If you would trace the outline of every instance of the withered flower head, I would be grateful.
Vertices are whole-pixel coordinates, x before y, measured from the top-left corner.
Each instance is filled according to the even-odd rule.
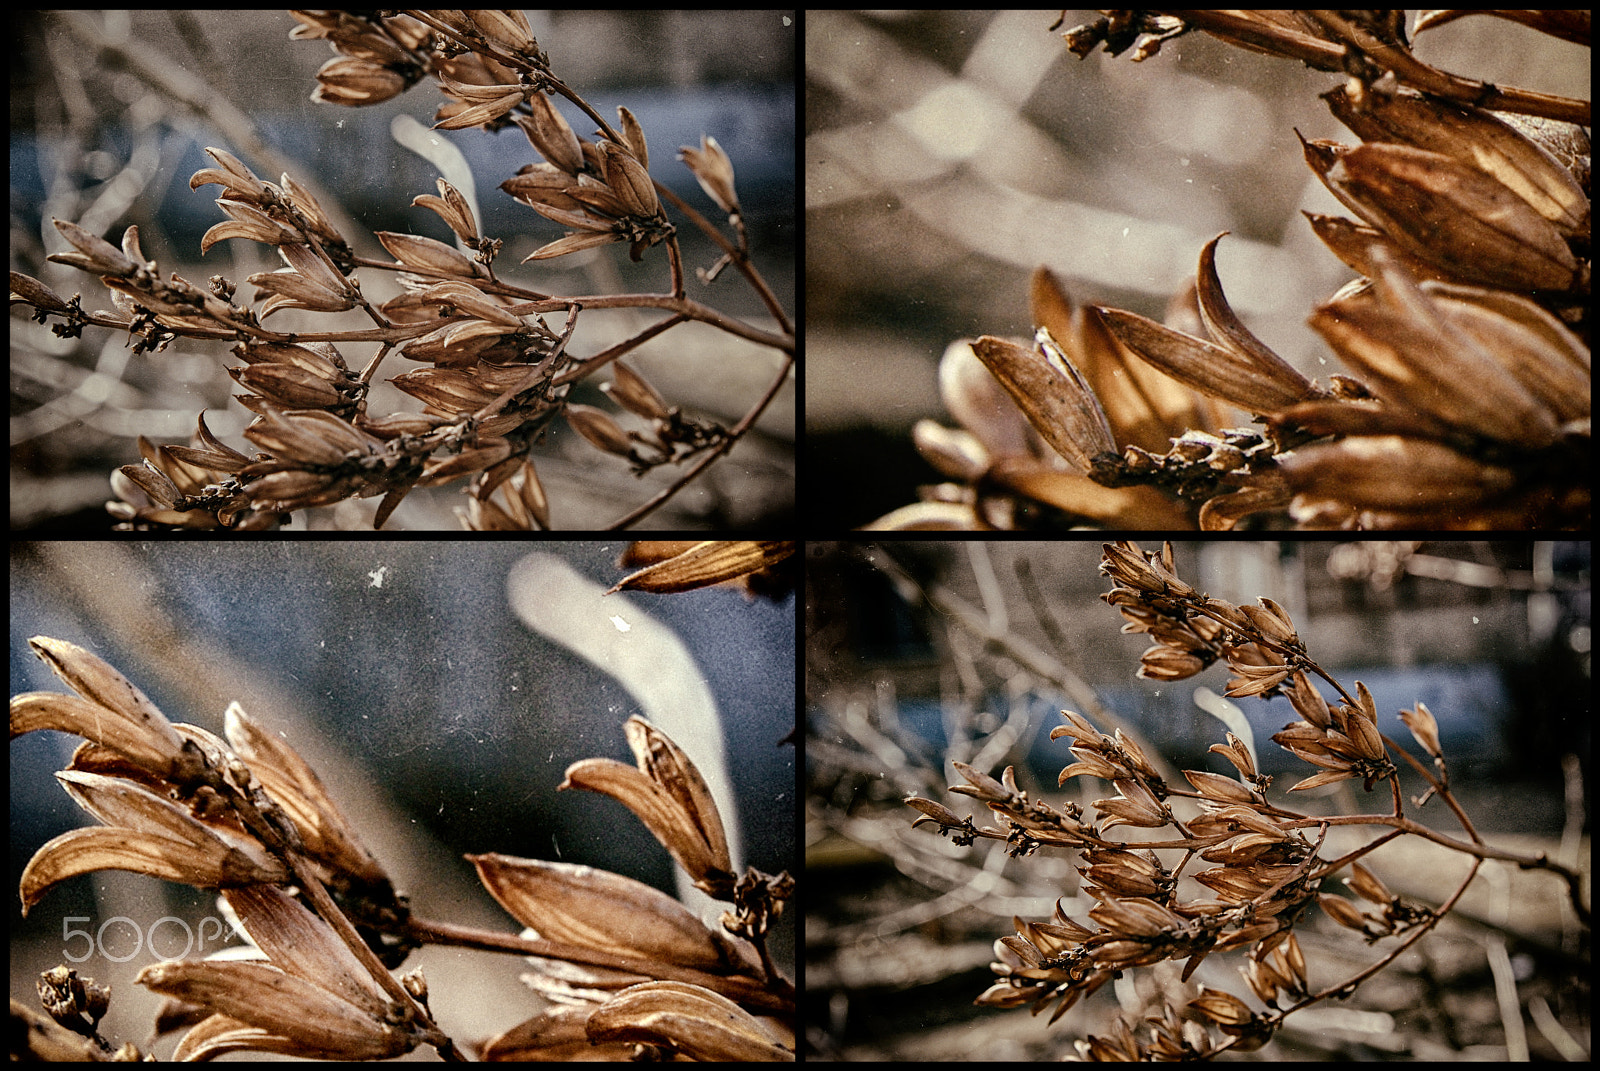
[[[979,341],[979,354],[1039,434],[1093,484],[1195,505],[1159,523],[1222,531],[1258,515],[1276,514],[1303,528],[1497,529],[1586,526],[1590,508],[1588,311],[1590,287],[1587,103],[1490,85],[1434,70],[1412,53],[1401,12],[1119,12],[1067,34],[1070,49],[1082,56],[1102,42],[1113,55],[1133,47],[1135,61],[1157,53],[1162,42],[1199,29],[1231,43],[1344,74],[1347,82],[1323,95],[1334,114],[1364,140],[1356,146],[1302,138],[1306,164],[1361,222],[1307,214],[1317,235],[1361,276],[1313,314],[1312,324],[1362,378],[1333,374],[1325,385],[1312,382],[1246,329],[1224,296],[1214,262],[1216,238],[1203,248],[1194,284],[1169,303],[1165,322],[1111,308],[1078,309],[1048,270],[1036,271],[1031,288],[1034,322],[1060,342],[1080,376],[1065,387],[1030,367],[1018,350]],[[1107,510],[1096,488],[1040,478],[1015,443],[997,451],[989,434],[1006,423],[961,403],[973,390],[946,399],[970,437],[920,425],[914,434],[919,450],[946,475],[962,481],[924,491],[930,526],[1015,528],[1041,523],[1037,503],[1107,527],[1156,527],[1157,510],[1143,502],[1139,524],[1127,512]],[[1267,431],[1222,428],[1223,409],[1191,405],[1192,397],[1228,403],[1254,415]],[[1537,12],[1509,16],[1559,36],[1587,38],[1587,31]],[[1178,680],[1192,667],[1181,651],[1161,652],[1151,671]],[[1121,454],[1101,450],[1094,412],[1102,412]],[[874,527],[906,527],[925,518],[910,513],[887,516]],[[1425,12],[1417,32],[1461,15]]]

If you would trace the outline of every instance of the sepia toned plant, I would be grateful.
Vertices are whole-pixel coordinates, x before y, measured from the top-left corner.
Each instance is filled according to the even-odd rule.
[[[1271,738],[1314,771],[1288,788],[1292,794],[1347,780],[1388,796],[1388,805],[1366,808],[1370,813],[1312,816],[1269,798],[1273,778],[1260,773],[1253,743],[1231,732],[1208,749],[1232,765],[1237,776],[1183,769],[1184,786],[1161,773],[1150,755],[1121,729],[1105,735],[1084,715],[1065,710],[1050,739],[1067,738],[1074,761],[1060,769],[1058,785],[1081,776],[1107,781],[1113,791],[1087,805],[1054,806],[1019,789],[1011,766],[997,779],[965,762],[952,763],[964,782],[948,791],[980,801],[992,815],[986,827],[937,801],[911,795],[903,801],[920,813],[913,826],[930,825],[962,846],[981,838],[1003,841],[1014,858],[1062,848],[1078,853],[1082,895],[1095,902],[1084,920],[1069,916],[1061,898],[1048,920],[1012,919],[1014,933],[995,942],[994,983],[975,999],[982,1006],[1051,1010],[1050,1022],[1127,972],[1169,962],[1183,984],[1210,955],[1242,953],[1240,972],[1261,1010],[1209,984],[1179,999],[1166,989],[1158,1012],[1139,1023],[1118,1020],[1111,1034],[1077,1041],[1078,1055],[1091,1060],[1203,1059],[1263,1047],[1290,1015],[1336,997],[1342,999],[1420,940],[1456,907],[1487,859],[1560,876],[1582,925],[1590,923],[1579,872],[1547,858],[1490,848],[1452,791],[1434,716],[1421,702],[1399,716],[1434,763],[1431,771],[1382,732],[1373,696],[1359,681],[1351,693],[1310,655],[1288,614],[1269,598],[1241,606],[1200,593],[1177,576],[1170,543],[1154,554],[1120,541],[1104,545],[1100,569],[1114,584],[1101,598],[1122,612],[1125,632],[1148,634],[1154,644],[1142,655],[1138,676],[1159,681],[1184,680],[1221,661],[1233,672],[1225,694],[1233,698],[1287,696],[1299,718]],[[1471,860],[1460,884],[1434,907],[1395,896],[1361,859],[1405,835],[1420,837]],[[1372,942],[1397,939],[1379,959],[1335,980],[1319,965],[1316,984],[1296,932],[1315,910]],[[1402,760],[1430,785],[1417,807],[1437,795],[1461,826],[1466,839],[1441,834],[1408,816],[1394,759]],[[1343,854],[1325,853],[1330,829],[1371,826],[1374,836]],[[1148,839],[1115,833],[1119,826],[1155,831]],[[1340,877],[1356,898],[1328,892]]]
[[[67,878],[103,869],[125,870],[219,891],[226,913],[249,944],[247,955],[158,962],[139,973],[138,983],[170,999],[158,1032],[188,1027],[173,1057],[204,1060],[235,1051],[270,1052],[316,1059],[379,1060],[431,1045],[446,1059],[463,1059],[462,1050],[433,1018],[421,969],[393,976],[414,949],[432,943],[527,956],[533,971],[523,979],[554,1008],[471,1047],[482,1059],[606,1059],[793,1060],[794,987],[771,960],[766,935],[795,892],[791,875],[734,870],[717,804],[688,754],[638,715],[623,725],[638,767],[598,758],[573,763],[561,786],[606,794],[633,811],[707,895],[728,905],[717,928],[704,923],[682,903],[641,882],[591,867],[487,853],[470,857],[485,888],[525,929],[519,937],[417,917],[299,752],[232,703],[226,714],[226,742],[192,725],[171,722],[133,683],[91,652],[65,641],[35,636],[29,645],[76,694],[28,693],[11,699],[11,736],[49,727],[86,738],[58,779],[75,802],[103,824],[60,835],[40,848],[23,871],[20,890],[24,913]],[[41,980],[41,995],[55,1025],[80,1037],[75,1041],[29,1015],[29,1054],[38,1059],[101,1058],[112,1050],[96,1030],[109,996],[63,966]]]
[[[1588,102],[1477,82],[1430,67],[1413,54],[1401,11],[1187,12],[1118,11],[1064,35],[1080,58],[1099,47],[1143,61],[1165,42],[1198,29],[1228,43],[1346,76],[1321,97],[1360,144],[1301,138],[1306,165],[1355,218],[1306,213],[1311,229],[1358,277],[1313,311],[1308,322],[1351,372],[1312,382],[1251,332],[1227,302],[1214,260],[1220,234],[1201,249],[1194,284],[1171,299],[1164,324],[1127,311],[1082,304],[1044,267],[1032,275],[1030,307],[1037,334],[1031,344],[989,336],[948,348],[940,369],[940,391],[958,429],[923,420],[913,431],[918,450],[953,483],[931,489],[926,503],[889,513],[872,528],[1026,528],[1060,515],[1068,523],[1113,528],[1511,529],[1587,527],[1590,515],[1590,227]],[[1413,34],[1470,14],[1504,15],[1559,38],[1588,45],[1587,13],[1423,12]],[[1239,428],[1237,410],[1256,426]]]
[[[200,241],[203,254],[225,239],[241,239],[268,247],[279,267],[243,279],[255,296],[219,274],[202,286],[163,272],[141,250],[138,226],[129,226],[117,245],[69,220],[52,221],[67,249],[47,258],[96,276],[110,290],[112,309],[91,311],[26,274],[11,272],[12,296],[62,337],[79,337],[87,326],[127,332],[136,353],[164,351],[178,337],[229,344],[239,403],[256,417],[243,432],[246,450],[219,441],[200,415],[187,445],[137,440],[144,460],[114,473],[109,510],[122,530],[262,530],[280,527],[298,513],[348,500],[381,497],[372,521],[380,529],[413,489],[463,481],[468,503],[457,511],[464,527],[479,530],[544,530],[555,522],[534,458],[550,424],[560,417],[596,450],[596,466],[626,461],[636,476],[670,465],[682,473],[613,525],[626,528],[662,505],[745,437],[789,379],[795,348],[795,327],[754,262],[729,158],[709,135],[679,156],[728,220],[728,234],[651,177],[644,129],[626,106],[610,122],[560,78],[520,12],[299,12],[292,39],[326,41],[338,55],[318,71],[315,101],[352,107],[379,103],[431,78],[442,95],[434,129],[520,130],[538,159],[499,184],[504,193],[566,230],[523,259],[536,262],[623,242],[635,262],[661,246],[667,259],[660,293],[551,294],[509,277],[495,261],[505,240],[483,233],[473,199],[444,178],[409,204],[436,214],[454,232],[454,245],[416,234],[377,231],[386,259],[361,256],[311,190],[287,174],[270,182],[225,148],[206,148],[215,165],[195,171],[189,187],[214,186],[224,216]],[[732,427],[685,413],[621,358],[684,323],[699,323],[780,354],[778,374]],[[755,327],[687,295],[683,258],[669,210],[712,240],[722,255],[700,278],[706,284],[731,265],[757,293],[773,323]],[[659,309],[659,318],[620,342],[595,350],[578,333],[585,309]],[[372,322],[364,328],[273,329],[274,315],[290,309],[323,315],[357,311]],[[387,379],[418,403],[412,412],[371,411],[369,390],[396,357],[417,365]],[[609,368],[616,414],[568,398],[573,387]],[[393,273],[403,293],[380,304],[363,293],[362,274]],[[554,103],[559,97],[597,126],[593,139],[580,137]]]

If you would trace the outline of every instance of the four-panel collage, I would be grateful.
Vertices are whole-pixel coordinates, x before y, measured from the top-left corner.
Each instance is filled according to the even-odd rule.
[[[12,530],[11,589],[12,1058],[762,1061],[1586,1061],[1590,1043],[1591,543],[1543,538],[1591,525],[1589,13],[1547,11],[816,11],[798,13],[259,12],[238,23],[181,13],[36,13],[18,24],[42,46],[13,76],[14,146]],[[239,25],[288,65],[252,102],[193,88],[246,60]],[[633,528],[790,539],[560,540],[546,533]],[[794,149],[804,156],[804,299],[795,301]],[[327,532],[460,529],[455,541],[328,537]],[[796,43],[804,68],[804,134],[793,137]]]

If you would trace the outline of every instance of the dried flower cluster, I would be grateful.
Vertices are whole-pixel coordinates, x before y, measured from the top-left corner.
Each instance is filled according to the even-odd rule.
[[[1115,793],[1090,805],[1054,807],[1019,790],[1010,766],[998,779],[961,762],[954,765],[967,783],[949,790],[985,803],[996,821],[987,828],[933,800],[911,796],[904,801],[922,813],[914,825],[930,824],[967,845],[979,837],[1006,841],[1013,857],[1058,847],[1081,852],[1082,894],[1096,901],[1086,923],[1067,916],[1060,900],[1050,920],[1013,919],[1016,933],[996,942],[995,982],[976,1003],[1006,1008],[1030,1005],[1035,1014],[1054,1004],[1051,1021],[1125,971],[1166,961],[1181,962],[1184,982],[1211,953],[1243,951],[1243,975],[1262,1012],[1231,993],[1207,987],[1180,1008],[1168,1001],[1142,1037],[1120,1019],[1113,1034],[1077,1042],[1088,1059],[1191,1059],[1262,1047],[1292,1012],[1349,992],[1408,948],[1451,911],[1487,857],[1552,871],[1566,879],[1576,912],[1588,924],[1576,873],[1543,857],[1520,856],[1487,847],[1452,794],[1434,716],[1422,702],[1399,716],[1433,762],[1431,771],[1381,733],[1372,695],[1358,682],[1353,696],[1310,657],[1284,609],[1266,598],[1257,606],[1237,605],[1202,594],[1176,576],[1170,544],[1154,554],[1123,541],[1105,545],[1101,568],[1115,586],[1102,597],[1125,617],[1124,631],[1148,634],[1155,643],[1142,655],[1139,676],[1160,681],[1184,680],[1220,660],[1233,672],[1226,694],[1233,697],[1287,695],[1300,718],[1272,738],[1317,771],[1288,788],[1292,792],[1357,778],[1368,792],[1387,781],[1392,801],[1391,813],[1312,817],[1267,800],[1272,778],[1259,773],[1252,749],[1232,733],[1209,749],[1235,767],[1237,778],[1199,770],[1183,770],[1188,789],[1166,782],[1140,747],[1119,730],[1109,737],[1073,711],[1050,735],[1069,738],[1074,761],[1060,771],[1059,784],[1083,775],[1109,781]],[[1473,858],[1460,887],[1434,909],[1402,902],[1360,861],[1361,857],[1401,835],[1417,835]],[[1333,985],[1314,989],[1295,930],[1313,907],[1370,940],[1401,938],[1381,959]],[[1406,816],[1393,755],[1409,763],[1431,786],[1419,805],[1436,793],[1459,821],[1469,841],[1445,837]],[[1384,833],[1336,859],[1320,853],[1333,826],[1380,826]],[[1124,841],[1110,834],[1119,825],[1168,832],[1162,839]],[[1325,881],[1342,875],[1356,901],[1323,891]],[[1174,799],[1191,800],[1198,814],[1181,818]],[[1338,698],[1326,700],[1313,677],[1334,688]],[[1182,853],[1175,863],[1156,854],[1167,848]]]
[[[458,511],[466,528],[527,531],[551,527],[551,509],[530,456],[548,423],[560,415],[598,451],[626,460],[638,474],[664,464],[693,463],[670,487],[617,522],[624,527],[667,500],[745,434],[784,384],[794,352],[794,327],[752,261],[730,159],[709,135],[679,156],[730,223],[733,240],[651,178],[644,129],[624,106],[615,127],[557,77],[520,12],[299,12],[292,38],[326,40],[339,55],[321,68],[314,100],[351,107],[381,102],[430,76],[443,94],[436,129],[497,131],[516,125],[543,159],[500,183],[506,193],[568,230],[524,260],[537,261],[624,241],[636,262],[654,245],[666,247],[671,276],[667,293],[572,296],[545,294],[503,278],[494,265],[503,240],[483,234],[467,198],[447,181],[410,202],[443,218],[459,245],[411,234],[377,232],[392,261],[360,258],[309,190],[285,174],[278,183],[263,180],[224,148],[206,149],[217,165],[197,171],[189,184],[220,186],[217,204],[229,219],[206,232],[202,253],[223,239],[244,239],[274,247],[284,267],[247,277],[256,297],[237,301],[238,284],[216,275],[204,287],[160,272],[144,255],[134,225],[117,246],[67,220],[54,223],[72,250],[48,258],[95,274],[111,291],[115,311],[89,312],[28,275],[12,272],[10,291],[60,334],[76,338],[88,324],[128,331],[139,351],[160,351],[177,337],[232,342],[239,402],[257,416],[243,434],[257,450],[248,454],[213,437],[201,414],[190,445],[158,445],[139,438],[143,464],[124,466],[111,479],[119,500],[107,506],[125,529],[271,529],[300,510],[382,495],[373,523],[380,528],[411,489],[471,477],[468,505]],[[669,403],[622,357],[649,339],[694,320],[777,350],[787,357],[776,381],[733,428],[695,419]],[[686,296],[681,255],[663,199],[716,242],[724,254],[703,281],[731,263],[760,295],[777,329],[758,329]],[[665,317],[617,345],[581,357],[571,345],[584,308],[660,308]],[[372,320],[371,329],[277,332],[263,325],[282,308],[332,314],[358,309]],[[389,380],[421,404],[420,412],[369,413],[367,389],[391,354],[421,365]],[[572,385],[609,366],[612,378],[604,389],[626,416],[567,401]],[[378,306],[366,300],[356,270],[393,271],[405,293]],[[552,101],[564,97],[599,127],[594,141],[579,137]],[[359,369],[346,362],[352,345],[371,348]]]
[[[1309,322],[1355,375],[1312,382],[1251,333],[1228,304],[1214,265],[1217,236],[1202,249],[1194,287],[1174,298],[1165,325],[1123,310],[1078,305],[1043,267],[1032,278],[1033,345],[988,336],[948,349],[940,375],[942,395],[960,430],[924,421],[914,431],[922,455],[960,485],[943,485],[924,503],[880,518],[877,528],[1027,528],[1040,503],[1105,528],[1231,528],[1243,522],[1316,528],[1508,529],[1588,526],[1590,514],[1590,294],[1589,103],[1462,79],[1424,64],[1412,53],[1400,11],[1119,12],[1065,34],[1070,50],[1083,57],[1099,45],[1139,60],[1158,53],[1162,42],[1198,28],[1232,44],[1348,76],[1322,97],[1362,144],[1302,139],[1306,163],[1356,219],[1307,213],[1316,235],[1360,277],[1314,311]],[[1416,33],[1466,14],[1501,15],[1567,40],[1589,43],[1587,12],[1427,12]],[[1250,413],[1260,428],[1233,428],[1228,406]]]
[[[605,794],[627,806],[670,852],[698,888],[729,905],[719,929],[707,927],[680,902],[634,879],[582,866],[487,853],[470,857],[484,886],[526,930],[519,938],[418,918],[300,754],[233,703],[226,713],[226,741],[192,725],[171,722],[132,682],[86,649],[37,636],[29,644],[75,694],[27,693],[11,699],[11,735],[51,728],[86,738],[58,779],[77,804],[104,824],[60,835],[38,850],[20,878],[24,912],[64,879],[102,869],[126,870],[219,891],[226,911],[252,945],[252,958],[160,962],[142,970],[138,981],[173,1001],[157,1028],[190,1027],[174,1053],[177,1059],[204,1059],[235,1051],[274,1052],[313,1058],[379,1060],[431,1044],[446,1058],[462,1058],[456,1044],[432,1017],[423,973],[392,974],[421,943],[441,943],[530,956],[529,985],[551,1001],[550,1009],[475,1047],[482,1059],[661,1058],[793,1060],[793,985],[774,967],[765,936],[795,890],[789,873],[735,872],[716,803],[694,764],[673,741],[640,716],[623,725],[637,765],[596,758],[572,764],[561,786]],[[101,1058],[111,1050],[95,1029],[107,1006],[106,992],[62,966],[44,976],[39,990],[53,1022],[33,1021],[29,1050],[36,1058]]]

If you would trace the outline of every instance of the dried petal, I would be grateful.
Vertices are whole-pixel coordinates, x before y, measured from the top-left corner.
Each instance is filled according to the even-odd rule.
[[[607,595],[622,590],[638,590],[656,593],[672,593],[692,590],[735,579],[772,566],[790,557],[798,547],[794,541],[706,541],[696,543],[679,553],[631,574],[609,589]]]
[[[137,765],[166,778],[178,771],[183,742],[166,717],[138,687],[99,657],[73,643],[36,635],[28,640],[30,648],[65,683],[82,697],[83,703],[58,701],[73,698],[33,692],[11,700],[11,738],[35,729],[50,728],[76,734],[118,752]]]
[[[1426,752],[1437,759],[1443,757],[1439,738],[1437,721],[1425,704],[1418,701],[1415,710],[1401,710],[1400,718]]]

